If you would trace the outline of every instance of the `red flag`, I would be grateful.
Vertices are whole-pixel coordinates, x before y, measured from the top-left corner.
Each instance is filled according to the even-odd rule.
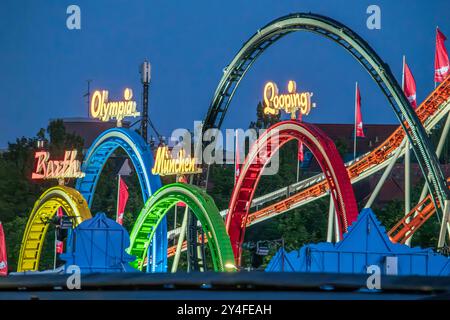
[[[119,185],[118,196],[117,215],[116,222],[120,224],[121,226],[123,223],[123,218],[124,212],[128,198],[129,195],[127,186],[119,174]]]
[[[56,240],[55,245],[56,248],[55,249],[57,254],[62,254],[64,249],[64,242],[59,240]]]
[[[298,161],[303,162],[304,160],[304,155],[303,144],[300,140],[298,143]]]
[[[0,221],[0,276],[6,276],[8,273],[7,256],[6,245],[5,236],[2,224]]]
[[[237,182],[239,177],[240,171],[240,153],[238,137],[238,131],[235,131],[236,135],[235,140],[235,185]]]
[[[356,89],[355,106],[355,117],[356,137],[365,137],[363,129],[363,123],[361,109],[361,98],[360,94],[359,87],[360,86],[356,85]]]
[[[416,85],[415,80],[405,60],[404,65],[404,77],[403,81],[404,87],[404,92],[410,103],[413,108],[415,109],[417,108],[416,93]]]
[[[446,78],[449,73],[450,64],[448,54],[444,43],[446,39],[445,35],[436,27],[436,39],[435,62],[435,69],[434,82],[442,82]]]
[[[303,162],[304,160],[304,153],[302,140],[301,142],[299,139],[298,144],[298,151],[297,158],[298,156],[298,161]],[[302,120],[302,114],[300,110],[299,110],[297,119],[300,123]]]
[[[58,218],[62,218],[63,216],[63,212],[62,207],[59,207],[57,211],[57,216]]]

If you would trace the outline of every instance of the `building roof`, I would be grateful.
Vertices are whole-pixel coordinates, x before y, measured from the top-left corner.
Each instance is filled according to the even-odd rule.
[[[368,152],[368,151],[372,150],[385,140],[398,128],[399,124],[364,124],[364,130],[365,138],[357,138],[357,150],[359,154]],[[320,123],[313,124],[322,130],[329,137],[334,141],[339,139],[346,143],[348,149],[352,151],[353,147],[354,128],[354,124],[342,124]]]
[[[84,147],[88,148],[99,135],[104,131],[108,129],[116,127],[116,121],[111,121],[105,122],[91,118],[87,118],[75,117],[73,118],[63,118],[61,119],[63,122],[67,133],[76,134],[80,136],[84,139]],[[127,128],[131,125],[129,121],[123,121],[122,124],[123,127]]]

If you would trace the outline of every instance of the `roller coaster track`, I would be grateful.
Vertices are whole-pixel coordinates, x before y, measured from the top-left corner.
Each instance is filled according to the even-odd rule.
[[[102,171],[107,161],[114,152],[119,148],[123,149],[129,157],[136,171],[140,185],[144,204],[152,194],[161,187],[161,182],[159,176],[154,175],[150,172],[153,166],[153,156],[149,146],[140,135],[133,131],[123,128],[113,128],[102,132],[92,144],[87,153],[83,162],[82,171],[86,173],[85,177],[78,179],[76,185],[76,189],[84,196],[90,208],[92,206],[94,194]],[[154,263],[154,267],[155,271],[162,272],[166,271],[167,259],[166,253],[167,249],[167,226],[166,219],[164,216],[163,220],[155,234],[154,242],[158,243]]]
[[[387,145],[395,149],[406,134],[417,159],[426,182],[432,195],[432,200],[440,215],[444,214],[442,208],[438,206],[438,202],[443,203],[450,198],[450,194],[436,155],[418,116],[410,105],[401,88],[389,68],[367,42],[352,30],[337,21],[324,16],[308,13],[295,13],[276,19],[257,31],[241,48],[228,66],[224,69],[224,73],[215,92],[203,125],[204,130],[211,128],[220,128],[233,97],[242,79],[259,56],[273,44],[288,34],[298,31],[307,31],[320,35],[333,41],[342,47],[349,53],[362,65],[377,84],[388,100],[401,125],[403,132],[396,131],[396,135],[391,136],[392,141]],[[368,155],[376,159],[365,157],[349,168],[350,176],[352,180],[365,168],[372,166],[374,162],[382,162],[390,152],[378,148],[376,153],[372,152]],[[323,182],[314,185],[315,189],[308,188],[309,196],[317,196],[325,191]],[[302,200],[306,194],[302,193],[289,201],[284,201],[283,205],[292,205]],[[439,106],[443,101],[432,100]]]
[[[304,143],[317,160],[325,176],[325,183],[330,189],[336,212],[341,235],[347,231],[348,226],[357,219],[358,209],[351,184],[343,162],[332,140],[316,127],[310,124],[290,120],[277,123],[265,131],[252,146],[240,170],[240,174],[232,193],[226,222],[227,229],[236,259],[236,263],[240,266],[242,244],[244,240],[247,219],[251,202],[265,166],[270,162],[273,155],[287,142],[296,139]]]
[[[258,208],[262,206],[266,203],[276,201],[277,199],[284,198],[275,203],[253,213],[249,214],[246,223],[247,227],[274,217],[304,205],[329,194],[328,188],[323,174],[319,174],[307,179],[256,198],[252,202],[250,207],[254,208]],[[403,129],[400,125],[388,138],[375,149],[368,153],[352,161],[346,163],[347,170],[352,184],[367,178],[381,170],[387,166],[394,155],[397,148],[401,147],[405,134]],[[416,110],[418,117],[428,132],[450,112],[450,77],[448,77],[426,98]],[[179,234],[181,228],[177,228],[168,232],[168,236]],[[175,247],[170,247],[168,251],[168,257],[172,256],[175,252]],[[221,214],[224,218],[229,210],[221,210]],[[404,147],[401,151],[401,156],[405,152]],[[426,198],[424,202],[432,200],[430,198]],[[182,249],[186,248],[185,242]],[[450,186],[448,180],[446,185]],[[433,213],[435,212],[433,204]],[[420,226],[414,228],[417,230]]]
[[[387,166],[396,149],[400,147],[402,142],[405,137],[405,133],[400,126],[380,145],[372,151],[365,155],[348,164],[347,169],[351,182],[355,183],[366,178]],[[300,191],[276,203],[249,215],[247,221],[247,226],[257,223],[287,211],[293,209],[324,196],[328,193],[328,189],[327,182],[319,176],[315,176],[316,180],[312,179],[308,179],[308,181],[314,181],[311,185]],[[429,131],[450,111],[450,78],[447,78],[417,109],[417,114],[419,118]],[[298,184],[294,184],[290,189],[296,189]],[[400,151],[403,155],[405,150]]]
[[[225,226],[213,199],[197,186],[178,183],[174,183],[161,188],[150,197],[139,215],[130,235],[130,246],[127,250],[129,254],[136,256],[137,258],[132,264],[133,267],[142,270],[145,264],[150,244],[152,246],[149,252],[154,252],[155,247],[152,243],[153,236],[159,225],[166,214],[170,209],[180,201],[186,204],[192,211],[201,223],[206,236],[210,240],[208,243],[211,253],[213,265],[215,271],[235,271],[229,267],[234,265],[234,257],[229,238],[226,232]]]
[[[74,227],[83,221],[91,218],[91,214],[86,201],[82,195],[76,190],[72,188],[63,186],[57,186],[51,188],[44,192],[36,202],[29,217],[23,237],[18,263],[17,272],[28,271],[34,271],[38,270],[41,253],[46,233],[52,219],[55,215],[58,208],[62,207],[64,211],[69,217],[73,217],[73,223]]]

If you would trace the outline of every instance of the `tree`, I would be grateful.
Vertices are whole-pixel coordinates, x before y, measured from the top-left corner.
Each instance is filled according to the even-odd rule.
[[[31,174],[34,168],[34,154],[36,150],[38,140],[44,141],[48,143],[47,147],[54,157],[63,156],[64,150],[74,148],[79,150],[81,155],[83,144],[83,139],[79,136],[72,134],[66,132],[62,120],[55,120],[50,122],[46,130],[41,128],[35,137],[29,138],[22,137],[13,143],[9,143],[7,151],[0,155],[0,221],[4,222],[9,261],[9,265],[11,270],[16,268],[21,243],[27,220],[35,202],[44,190],[56,184],[56,182],[48,181],[35,182],[31,180]],[[41,266],[48,267],[53,265],[53,244],[51,228],[49,228],[48,236],[44,243],[44,248],[41,258]],[[69,182],[72,186],[74,181]]]
[[[263,103],[259,102],[256,109],[256,122],[251,122],[249,126],[250,128],[257,129],[265,129],[276,123],[280,121],[281,117],[281,114],[279,113],[276,115],[268,115],[264,113],[264,108]]]

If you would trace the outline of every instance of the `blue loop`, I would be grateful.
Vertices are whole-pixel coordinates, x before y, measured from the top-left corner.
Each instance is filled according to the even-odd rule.
[[[151,170],[154,164],[153,155],[148,144],[143,139],[140,135],[133,131],[123,128],[113,128],[105,131],[97,137],[89,149],[82,164],[82,171],[86,174],[85,177],[78,179],[76,185],[76,189],[84,196],[90,208],[99,178],[104,166],[109,158],[116,149],[120,147],[126,152],[132,162],[139,180],[144,204],[149,197],[161,187],[161,182],[160,177],[151,173]],[[157,229],[153,240],[156,250],[155,263],[151,270],[155,272],[167,272],[167,220],[165,217]]]

